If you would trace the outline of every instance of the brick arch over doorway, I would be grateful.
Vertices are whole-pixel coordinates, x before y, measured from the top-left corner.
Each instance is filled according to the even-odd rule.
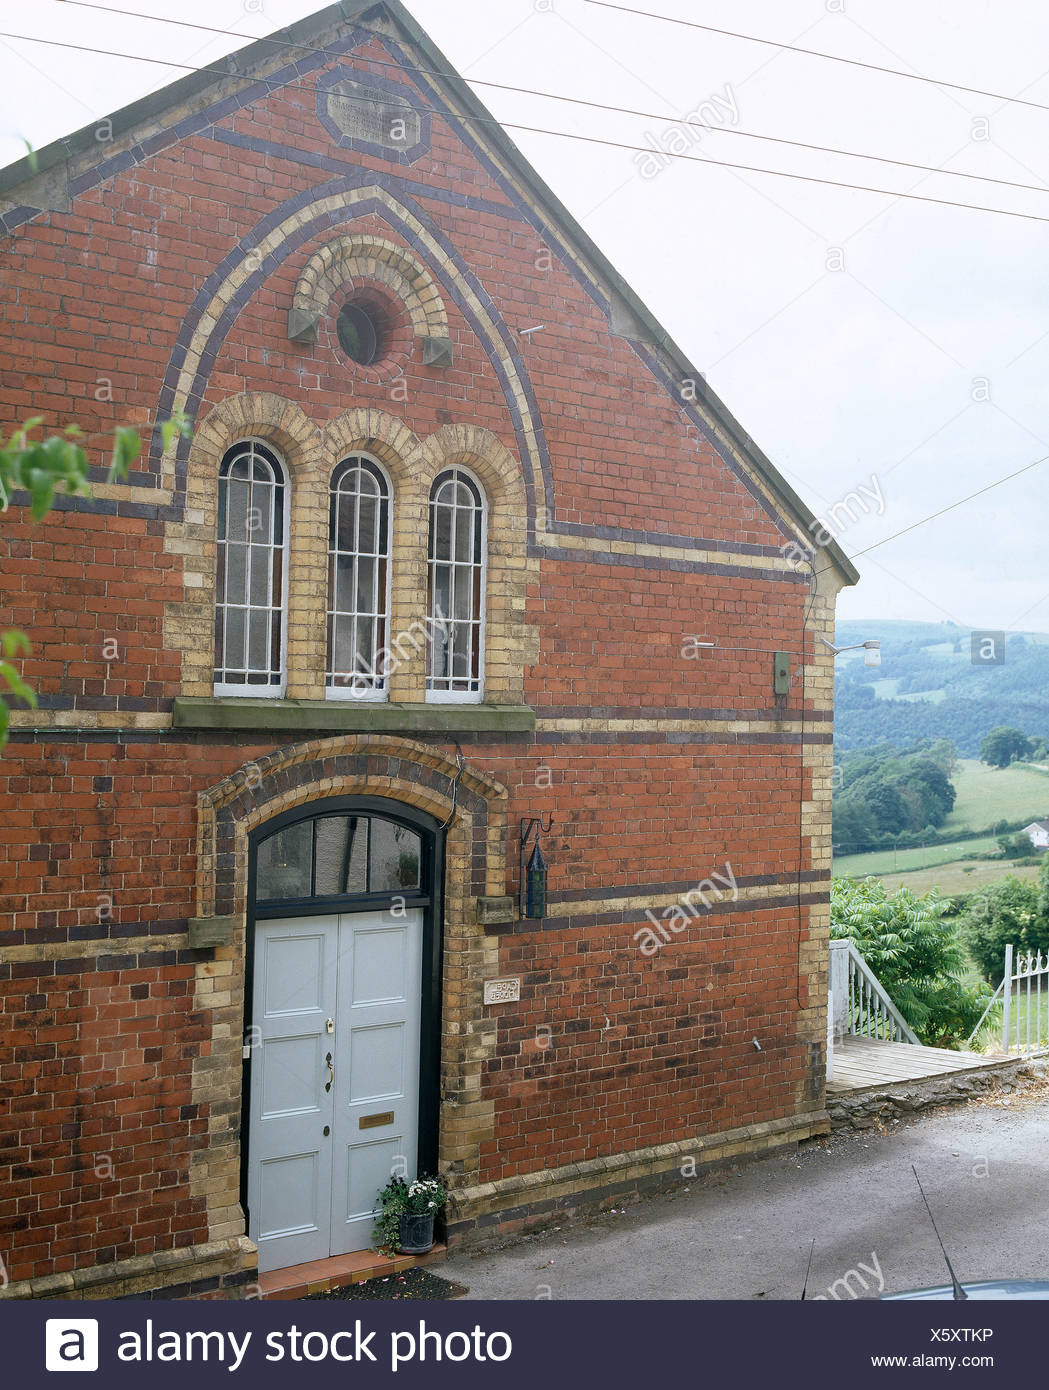
[[[440,749],[397,737],[349,735],[289,746],[249,763],[198,796],[197,911],[202,916],[232,916],[234,941],[197,966],[195,1007],[209,1016],[208,1035],[193,1068],[193,1099],[208,1116],[207,1140],[192,1157],[190,1191],[206,1200],[210,1240],[245,1234],[240,1198],[242,1041],[244,1028],[249,833],[292,808],[333,797],[371,796],[402,802],[428,812],[443,823],[451,817],[445,835],[440,1139],[439,1166],[454,1187],[476,1184],[482,1144],[494,1134],[493,1106],[481,1096],[482,1070],[496,1039],[483,1017],[483,979],[498,972],[497,942],[477,924],[476,898],[504,894],[506,879],[507,792],[499,783],[465,766],[459,776],[456,760]]]

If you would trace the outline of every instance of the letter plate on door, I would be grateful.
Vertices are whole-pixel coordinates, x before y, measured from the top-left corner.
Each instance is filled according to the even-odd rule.
[[[383,1126],[394,1122],[394,1112],[390,1111],[386,1112],[381,1112],[366,1116],[362,1116],[359,1120],[359,1129],[366,1129]]]

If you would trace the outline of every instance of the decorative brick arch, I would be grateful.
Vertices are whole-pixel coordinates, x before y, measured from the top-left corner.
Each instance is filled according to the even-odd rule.
[[[362,407],[349,410],[331,420],[321,432],[321,453],[328,479],[336,465],[349,454],[358,450],[373,454],[387,469],[398,493],[405,491],[410,481],[408,461],[416,457],[422,447],[421,441],[403,420],[374,407]]]
[[[259,825],[298,805],[332,796],[359,795],[384,796],[416,806],[443,821],[456,811],[447,833],[445,858],[450,864],[457,852],[462,859],[463,877],[445,888],[446,919],[473,919],[469,898],[504,892],[506,877],[506,789],[489,777],[465,767],[458,779],[456,759],[429,745],[395,736],[351,734],[284,747],[248,764],[198,796],[197,902],[200,916],[233,915],[242,925],[247,906],[248,835]]]
[[[214,624],[218,481],[220,463],[227,449],[239,439],[254,437],[270,442],[280,454],[288,470],[291,486],[291,529],[293,546],[298,535],[316,526],[315,516],[327,514],[321,433],[297,403],[270,392],[243,392],[224,399],[195,428],[187,464],[186,505],[183,521],[166,526],[165,548],[180,554],[187,579],[184,601],[165,605],[164,645],[182,652],[182,694],[205,697],[213,692]],[[289,672],[308,668],[310,625],[296,622],[293,617],[324,577],[323,560],[314,554],[315,547],[303,547],[302,560],[289,570]],[[301,695],[293,679],[289,679],[288,696]]]
[[[288,746],[248,764],[198,796],[197,906],[200,916],[233,915],[234,944],[216,950],[216,959],[198,964],[195,1007],[211,1011],[210,1049],[193,1066],[193,1099],[208,1111],[208,1141],[192,1156],[190,1192],[206,1199],[210,1234],[243,1235],[240,1187],[242,1044],[245,1014],[249,836],[254,829],[293,807],[336,796],[369,795],[407,803],[449,823],[445,840],[441,1087],[439,1166],[455,1187],[477,1182],[482,1144],[494,1135],[493,1103],[481,1099],[482,1066],[494,1049],[496,1038],[483,1019],[483,979],[498,973],[498,944],[477,925],[476,897],[506,893],[507,789],[467,766],[458,777],[456,759],[432,746],[393,736],[348,735]]]
[[[181,409],[194,418],[198,402],[205,397],[215,356],[245,305],[279,265],[315,236],[329,234],[333,222],[345,223],[376,213],[414,249],[409,251],[370,233],[342,233],[351,244],[389,245],[429,276],[444,310],[438,283],[445,297],[454,302],[478,338],[500,382],[517,437],[529,508],[539,507],[538,523],[542,532],[553,513],[553,485],[542,419],[517,341],[480,281],[472,274],[453,245],[410,197],[364,175],[364,182],[339,188],[328,184],[313,190],[305,207],[298,194],[254,227],[223,260],[199,291],[168,364],[157,408],[159,420]],[[150,458],[165,486],[177,495],[190,444],[180,436],[165,446],[159,427],[154,430]],[[423,352],[424,366],[447,364],[448,338],[429,339],[436,356]],[[440,325],[430,301],[420,287],[418,297],[430,322]]]
[[[459,462],[477,472],[489,495],[490,506],[503,508],[509,514],[523,516],[525,507],[525,488],[520,464],[511,452],[494,433],[480,426],[465,423],[444,425],[427,438],[425,447],[428,464],[432,471],[428,484],[443,469]]]
[[[421,261],[404,248],[382,238],[339,236],[320,247],[308,260],[296,283],[288,323],[289,337],[296,341],[311,342],[316,340],[318,323],[323,318],[334,295],[353,287],[355,282],[361,280],[383,285],[406,306],[416,338],[448,339],[448,323],[445,305],[435,281]]]

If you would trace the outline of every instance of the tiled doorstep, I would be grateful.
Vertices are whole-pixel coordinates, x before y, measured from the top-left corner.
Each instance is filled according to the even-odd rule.
[[[387,1257],[368,1250],[287,1267],[261,1274],[258,1281],[261,1299],[297,1299],[374,1278],[385,1277],[413,1268],[442,1262],[446,1255],[446,1246],[439,1244],[426,1254],[419,1256],[402,1255]]]

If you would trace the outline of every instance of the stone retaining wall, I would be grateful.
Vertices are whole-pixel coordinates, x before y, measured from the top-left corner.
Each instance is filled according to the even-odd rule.
[[[962,1072],[952,1072],[936,1077],[868,1087],[843,1094],[827,1094],[827,1105],[832,1131],[870,1129],[887,1119],[905,1117],[936,1106],[970,1100],[982,1096],[1019,1090],[1049,1079],[1049,1062],[1019,1059],[1011,1063],[991,1063],[984,1069]]]

